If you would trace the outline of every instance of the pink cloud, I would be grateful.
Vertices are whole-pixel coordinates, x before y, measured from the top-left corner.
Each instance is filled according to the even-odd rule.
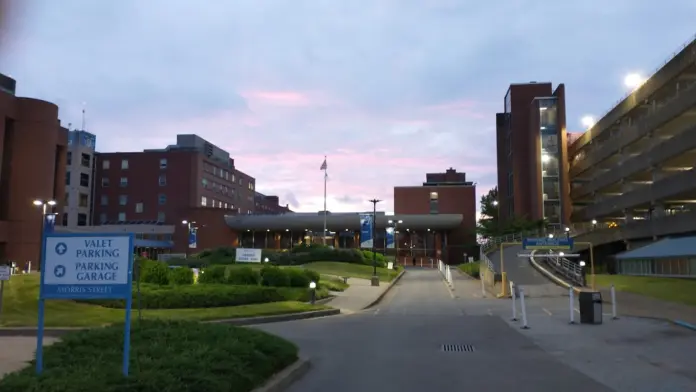
[[[486,118],[487,114],[479,112],[477,102],[469,100],[459,100],[426,107],[424,111],[435,112],[443,112],[451,115],[462,116],[479,119]]]
[[[252,105],[256,103],[271,105],[288,106],[309,106],[311,102],[310,98],[304,93],[293,91],[263,91],[253,90],[251,91],[243,92],[241,95]]]

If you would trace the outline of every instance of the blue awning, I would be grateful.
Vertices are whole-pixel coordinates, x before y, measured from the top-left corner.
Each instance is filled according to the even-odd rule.
[[[630,250],[617,255],[616,258],[621,260],[636,259],[678,258],[679,257],[696,257],[696,237],[682,237],[680,238],[667,238],[646,246],[634,250]]]

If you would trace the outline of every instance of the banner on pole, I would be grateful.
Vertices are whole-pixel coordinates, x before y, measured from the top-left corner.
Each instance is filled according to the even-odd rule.
[[[367,248],[371,249],[373,246],[373,233],[374,217],[372,213],[361,213],[360,216],[360,248]]]
[[[389,248],[394,248],[395,246],[395,229],[391,227],[386,229],[386,247]]]

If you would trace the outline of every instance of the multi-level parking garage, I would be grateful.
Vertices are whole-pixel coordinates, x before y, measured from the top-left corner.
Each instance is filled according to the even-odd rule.
[[[573,207],[572,221],[581,223],[574,225],[574,232],[585,241],[590,241],[598,245],[615,241],[652,240],[661,236],[696,232],[696,39],[686,46],[649,79],[610,111],[569,147],[571,192]]]

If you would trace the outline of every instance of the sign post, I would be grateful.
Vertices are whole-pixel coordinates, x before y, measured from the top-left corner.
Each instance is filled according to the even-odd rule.
[[[41,281],[39,294],[38,323],[36,357],[36,371],[39,375],[43,369],[43,346],[45,299],[122,299],[126,300],[122,372],[125,377],[129,374],[129,361],[132,297],[133,247],[134,239],[133,234],[59,234],[50,233],[43,236],[41,264]]]
[[[2,319],[3,302],[4,286],[5,281],[10,279],[11,275],[11,267],[8,265],[0,265],[0,323]]]

